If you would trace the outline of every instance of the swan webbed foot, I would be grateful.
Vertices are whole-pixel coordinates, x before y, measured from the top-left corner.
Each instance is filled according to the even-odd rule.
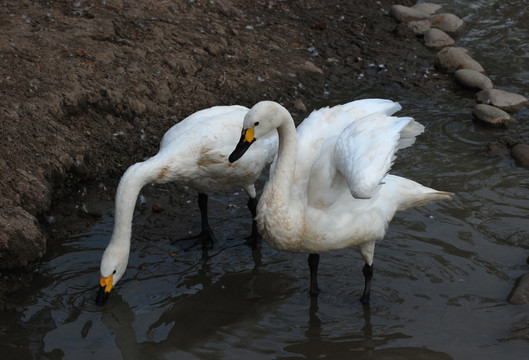
[[[320,290],[319,289],[317,282],[317,273],[319,262],[319,254],[309,254],[308,261],[310,272],[310,287],[309,291],[310,295],[314,296],[318,295]]]
[[[201,245],[202,249],[205,250],[212,249],[214,244],[216,240],[214,233],[209,225],[207,213],[207,208],[208,198],[207,194],[199,193],[198,196],[198,203],[201,215],[201,231],[198,235],[189,237],[188,236],[187,240],[195,240],[194,244],[186,248],[185,251],[187,251],[196,246]]]
[[[363,274],[365,279],[365,284],[363,293],[360,299],[361,303],[365,305],[369,304],[370,298],[371,278],[372,280],[373,274],[373,266],[366,263],[363,268],[362,271]]]
[[[207,208],[208,198],[207,194],[203,193],[198,193],[198,203],[200,211],[201,217],[201,223],[202,229],[200,234],[173,241],[173,243],[177,241],[181,241],[196,240],[193,244],[183,250],[188,251],[198,245],[201,245],[203,250],[213,249],[213,243],[217,241],[212,230],[209,225],[207,214]]]

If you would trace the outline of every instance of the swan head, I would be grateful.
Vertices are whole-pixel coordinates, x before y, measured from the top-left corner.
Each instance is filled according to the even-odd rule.
[[[105,251],[102,258],[100,269],[101,276],[99,285],[100,285],[96,300],[96,305],[104,305],[108,298],[112,289],[124,274],[127,266],[129,255],[129,249],[116,246],[111,243]]]
[[[288,111],[278,103],[271,101],[261,101],[252,107],[245,116],[243,123],[243,128],[241,132],[241,137],[234,151],[230,154],[229,159],[230,163],[234,162],[244,155],[244,154],[256,140],[264,137],[269,133],[279,127],[283,122],[285,118],[285,115],[289,115]]]

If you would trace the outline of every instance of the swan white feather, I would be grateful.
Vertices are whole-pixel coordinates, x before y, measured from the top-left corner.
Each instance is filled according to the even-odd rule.
[[[111,288],[118,282],[126,270],[130,249],[131,234],[134,209],[140,191],[147,183],[162,183],[173,182],[190,187],[200,193],[234,189],[242,187],[252,200],[256,198],[255,182],[260,175],[264,167],[271,163],[277,151],[277,135],[272,133],[259,139],[248,152],[248,157],[235,164],[228,162],[228,156],[239,140],[241,127],[249,108],[236,106],[218,106],[196,112],[170,128],[162,138],[159,151],[156,155],[144,161],[130,166],[121,178],[116,194],[114,226],[112,237],[103,255],[100,268],[102,288],[108,289],[102,295],[109,293]]]
[[[364,274],[372,272],[375,243],[383,238],[396,211],[451,197],[451,193],[434,190],[402,177],[387,174],[394,160],[397,151],[413,144],[416,136],[423,132],[424,127],[409,117],[395,117],[391,115],[402,108],[397,102],[380,99],[366,99],[315,111],[296,128],[289,112],[276,102],[264,101],[257,104],[246,115],[243,132],[250,128],[257,139],[277,129],[279,136],[279,150],[257,208],[257,226],[264,240],[277,249],[292,252],[303,252],[311,254],[354,246],[358,247],[366,263]],[[366,285],[362,301],[367,302],[369,298],[370,275],[366,275]],[[317,292],[317,287],[311,264],[311,292]]]

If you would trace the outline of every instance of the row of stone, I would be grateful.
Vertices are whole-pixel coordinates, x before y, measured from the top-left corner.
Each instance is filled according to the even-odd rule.
[[[529,100],[520,95],[492,88],[493,84],[480,64],[471,57],[466,49],[459,47],[454,47],[455,42],[449,34],[459,34],[464,27],[463,20],[452,14],[440,14],[441,6],[436,4],[423,3],[410,7],[396,5],[392,7],[391,13],[399,22],[404,23],[417,35],[424,37],[425,46],[439,50],[435,62],[436,67],[453,74],[456,81],[464,87],[480,90],[476,95],[477,104],[473,111],[473,116],[477,119],[494,126],[507,126],[517,122],[509,113],[523,109],[529,105]],[[509,303],[520,305],[529,303],[529,274],[525,274],[518,279],[508,298]],[[511,150],[511,156],[519,163],[525,166],[529,166],[529,144],[519,144],[513,146]]]
[[[509,114],[529,106],[529,100],[521,95],[501,90],[495,89],[490,78],[485,75],[485,71],[481,65],[471,57],[467,50],[461,47],[455,47],[455,42],[452,36],[459,35],[463,32],[465,27],[463,20],[453,14],[444,12],[440,5],[431,3],[422,3],[409,7],[395,4],[391,9],[392,16],[398,21],[404,24],[418,36],[422,36],[427,47],[438,51],[435,60],[435,66],[442,70],[453,74],[456,81],[462,86],[480,91],[475,95],[477,104],[473,110],[474,118],[490,125],[506,127],[518,121]],[[529,166],[529,145],[519,144],[513,147],[511,154],[515,160],[525,166]]]

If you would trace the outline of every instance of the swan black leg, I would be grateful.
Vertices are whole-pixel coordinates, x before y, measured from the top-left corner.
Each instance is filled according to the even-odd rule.
[[[253,197],[249,197],[249,199],[247,205],[251,213],[252,219],[252,230],[251,235],[247,238],[246,243],[248,245],[255,249],[256,248],[260,245],[260,236],[257,229],[257,224],[255,219],[256,217],[256,210],[258,201],[257,199]]]
[[[365,279],[365,283],[364,290],[362,296],[360,300],[363,304],[369,304],[370,296],[371,278],[372,280],[373,274],[373,268],[372,264],[371,266],[366,263],[363,268],[362,271]]]
[[[193,244],[183,250],[187,251],[201,243],[203,250],[211,249],[215,241],[215,237],[209,225],[207,213],[208,194],[203,193],[198,193],[198,203],[200,211],[201,217],[201,231],[198,235],[194,235],[180,239],[173,240],[172,243],[179,241],[196,240]]]
[[[205,250],[205,248],[212,248],[215,238],[211,229],[209,225],[208,218],[207,203],[208,205],[208,195],[204,193],[198,193],[198,203],[200,211],[201,217],[201,224],[202,228],[201,233],[197,236],[202,242],[202,246]]]
[[[312,296],[314,296],[318,295],[319,291],[319,290],[317,282],[317,273],[319,261],[319,254],[309,254],[308,261],[310,272],[310,289],[309,291]]]

